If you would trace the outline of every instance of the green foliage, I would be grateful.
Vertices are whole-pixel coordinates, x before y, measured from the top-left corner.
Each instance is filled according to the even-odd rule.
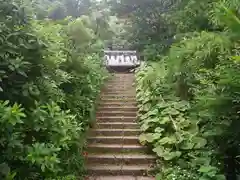
[[[144,132],[139,139],[142,144],[153,144],[153,150],[161,159],[165,161],[167,166],[162,168],[162,174],[158,174],[160,179],[171,179],[171,177],[181,178],[183,179],[187,177],[187,173],[181,175],[174,171],[175,167],[171,168],[167,165],[169,163],[174,162],[174,166],[179,166],[179,168],[187,169],[191,169],[192,175],[188,179],[197,179],[201,177],[208,176],[204,172],[200,172],[202,167],[210,167],[212,161],[210,156],[214,153],[209,153],[206,148],[208,141],[202,134],[201,130],[198,125],[198,120],[191,119],[189,110],[191,109],[189,102],[168,96],[169,88],[164,88],[162,85],[166,79],[167,73],[156,73],[161,72],[160,69],[164,69],[164,67],[159,67],[155,69],[151,67],[145,67],[144,70],[140,70],[137,75],[138,86],[137,87],[137,95],[139,106],[139,118],[142,131]],[[216,171],[213,177],[218,176],[218,171]],[[165,100],[161,95],[165,94]],[[154,79],[156,75],[157,79]]]
[[[22,9],[17,5],[11,1],[0,1],[1,34],[0,37],[0,56],[1,60],[0,67],[0,99],[0,154],[0,179],[12,180],[13,179],[64,179],[74,180],[84,174],[83,156],[82,154],[85,143],[85,133],[91,121],[94,120],[95,106],[103,81],[107,75],[100,57],[101,40],[94,36],[88,37],[82,41],[77,37],[83,37],[87,33],[92,35],[92,31],[77,20],[68,18],[57,22],[52,20],[33,20],[29,19]],[[91,49],[97,47],[99,49]]]
[[[55,20],[60,20],[65,18],[69,16],[76,18],[82,16],[80,15],[88,14],[90,11],[90,6],[94,5],[92,4],[91,0],[13,0],[19,5],[25,9],[23,10],[35,18],[39,20],[44,20],[42,19],[49,18]]]
[[[240,134],[238,129],[239,125],[240,92],[240,67],[238,62],[239,56],[239,1],[230,0],[228,1],[205,1],[201,2],[188,0],[190,1],[183,1],[176,12],[170,14],[168,18],[176,24],[176,31],[175,42],[171,45],[166,54],[159,54],[158,50],[151,46],[154,49],[148,48],[145,51],[152,60],[157,62],[148,64],[140,68],[137,73],[137,96],[139,111],[139,122],[143,132],[139,139],[141,143],[151,145],[153,150],[160,159],[159,172],[156,177],[159,180],[185,179],[217,180],[229,178],[235,180],[239,169],[238,162]]]
[[[121,19],[126,19],[130,26],[126,29],[128,30],[125,36],[131,44],[131,48],[136,48],[142,51],[148,46],[152,46],[153,45],[158,47],[161,52],[167,47],[171,44],[175,26],[165,16],[166,12],[175,10],[175,0],[167,0],[169,1],[161,0],[152,0],[148,1],[144,0],[131,0],[133,1],[123,0],[119,1],[111,0],[110,2],[112,11],[118,14]],[[171,31],[167,28],[171,26]]]

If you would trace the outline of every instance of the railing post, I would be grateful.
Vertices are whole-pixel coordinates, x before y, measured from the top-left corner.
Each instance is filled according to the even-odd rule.
[[[136,51],[115,51],[107,50],[105,51],[104,52],[105,56],[104,54],[105,62],[106,66],[112,66],[119,67],[123,66],[128,67],[132,67],[140,65],[140,61],[139,59]]]

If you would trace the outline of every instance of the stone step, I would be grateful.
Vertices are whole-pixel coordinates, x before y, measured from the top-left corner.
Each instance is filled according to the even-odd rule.
[[[127,87],[127,90],[132,90],[132,91],[136,89],[134,88],[133,83],[130,84],[107,84],[104,86],[102,87],[105,89],[117,89],[115,90],[122,89],[126,89]]]
[[[123,100],[128,101],[128,100],[132,101],[136,101],[136,97],[131,95],[130,96],[118,95],[112,96],[114,95],[104,95],[103,97],[103,94],[100,98],[100,100],[113,100],[120,101],[118,100],[122,101]]]
[[[115,76],[111,79],[108,79],[109,81],[112,80],[124,81],[128,80],[132,79],[130,80],[135,80],[135,76],[131,76],[127,75],[128,76]]]
[[[100,98],[103,99],[109,99],[107,98],[112,99],[118,99],[125,98],[136,99],[136,96],[135,95],[121,94],[102,94]]]
[[[122,107],[126,106],[128,107],[129,106],[133,106],[137,107],[137,105],[136,101],[132,102],[134,101],[130,102],[118,101],[108,102],[104,102],[102,101],[98,103],[99,107],[98,105],[99,109],[102,105],[104,107],[105,106],[109,107],[110,105],[110,107],[117,106],[115,107],[124,106]]]
[[[129,72],[128,74],[124,73],[126,74],[122,73],[119,75],[113,74],[115,75],[111,77],[109,77],[113,79],[117,78],[121,78],[125,79],[126,77],[131,78],[135,78],[135,76],[132,72],[131,75]],[[108,79],[110,80],[112,79]]]
[[[130,77],[126,78],[120,79],[122,78],[118,79],[120,78],[110,79],[107,81],[105,82],[108,84],[112,83],[119,84],[126,83],[130,83],[135,81],[135,78],[128,78]]]
[[[116,99],[110,98],[112,99],[107,98],[109,99],[103,98],[101,99],[102,103],[107,103],[105,102],[110,103],[127,103],[136,104],[136,99],[130,99],[124,98],[120,99]]]
[[[114,83],[106,83],[103,87],[103,88],[112,89],[116,89],[120,88],[123,89],[128,88],[132,90],[136,90],[134,88],[134,82],[129,82],[131,83],[120,83],[122,84]]]
[[[128,84],[132,84],[136,81],[133,79],[115,79],[107,81],[106,81],[105,85],[113,84],[116,85],[123,85]]]
[[[118,81],[122,81],[131,80],[135,80],[135,77],[133,76],[128,76],[130,75],[126,76],[115,76],[110,79],[107,80],[112,81],[116,81],[114,80]]]
[[[89,177],[85,177],[85,180],[155,180],[155,178],[153,177],[136,176],[89,176],[91,177],[87,176]]]
[[[130,86],[114,86],[110,85],[112,86],[107,86],[103,87],[103,90],[114,92],[115,91],[123,91],[121,92],[128,91],[133,91],[134,89],[135,88],[131,85],[132,86],[128,85]]]
[[[113,77],[118,77],[127,76],[132,77],[130,76],[134,77],[136,75],[134,73],[130,73],[118,72],[120,73],[115,73],[114,72]]]
[[[122,123],[127,122],[136,122],[136,116],[132,115],[133,116],[119,116],[123,114],[125,115],[127,113],[116,113],[116,116],[114,116],[114,113],[110,113],[109,111],[109,113],[101,116],[101,114],[97,114],[97,122],[102,123],[109,122],[107,123],[118,122]],[[107,115],[109,114],[109,116]],[[129,115],[128,113],[127,115]]]
[[[98,122],[95,126],[95,128],[99,128],[106,129],[106,128],[111,129],[134,129],[139,128],[139,125],[137,123],[133,122],[116,122],[106,123],[102,123]]]
[[[144,153],[148,151],[147,147],[139,145],[131,145],[113,144],[106,144],[92,143],[94,144],[89,144],[87,147],[89,153],[107,153],[139,153]]]
[[[126,104],[118,105],[120,104],[116,105],[114,105],[110,104],[112,105],[104,104],[106,105],[102,104],[104,105],[99,106],[98,111],[135,111],[135,113],[138,109],[137,106],[131,105],[124,105]]]
[[[90,134],[93,136],[138,136],[141,132],[140,130],[136,129],[95,129],[90,132]]]
[[[107,88],[116,88],[117,86],[117,88],[121,87],[119,88],[123,87],[121,88],[129,87],[133,87],[134,83],[132,80],[131,82],[119,83],[118,82],[114,83],[107,83],[102,87]]]
[[[99,111],[96,113],[96,117],[104,117],[104,118],[108,116],[113,117],[113,116],[124,117],[131,117],[136,118],[137,114],[137,112],[135,111]]]
[[[121,90],[117,87],[112,89],[113,88],[110,88],[104,87],[101,92],[102,93],[107,93],[105,92],[112,93],[132,93],[136,94],[136,91],[134,87],[128,87],[127,89],[125,88],[121,88],[125,90]]]
[[[121,165],[119,164],[126,165],[135,165],[148,164],[152,164],[154,163],[156,159],[155,157],[151,155],[139,154],[89,154],[86,159],[86,163],[90,165],[101,164],[106,164]]]
[[[106,107],[113,108],[117,107],[119,108],[121,107],[125,109],[127,108],[131,108],[129,109],[134,108],[136,109],[137,108],[137,104],[136,102],[134,103],[118,103],[120,102],[112,103],[107,103],[109,102],[102,103],[104,102],[99,102],[99,107],[98,105],[99,110],[101,108],[108,108]]]
[[[114,91],[106,91],[101,93],[101,98],[103,96],[107,96],[111,97],[120,96],[135,97],[136,97],[136,93],[135,92],[123,91],[116,91],[118,92]]]
[[[103,88],[102,89],[102,93],[108,92],[109,93],[136,93],[135,88],[132,87],[119,89],[120,88],[109,88],[105,87]]]
[[[89,143],[93,143],[110,144],[122,144],[135,145],[139,145],[139,143],[138,136],[91,136],[93,137],[88,137]]]
[[[118,100],[132,101],[136,101],[136,97],[134,96],[126,96],[121,95],[117,96],[101,96],[100,99],[103,100],[115,100],[120,101]]]
[[[125,83],[120,83],[116,82],[118,83],[109,83],[105,84],[105,86],[103,87],[110,88],[120,88],[133,87],[134,82],[133,84],[133,82]]]
[[[135,77],[119,78],[115,77],[116,78],[109,79],[108,78],[107,83],[120,82],[124,82],[135,81]]]
[[[124,175],[141,176],[145,176],[149,173],[147,172],[152,170],[152,168],[148,166],[150,165],[102,165],[102,164],[100,165],[90,166],[86,168],[88,172],[89,175],[94,175],[92,176],[98,175],[96,176],[107,175]]]

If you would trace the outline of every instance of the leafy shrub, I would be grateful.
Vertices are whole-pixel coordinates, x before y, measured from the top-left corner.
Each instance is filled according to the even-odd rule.
[[[37,21],[29,18],[19,6],[10,1],[0,1],[1,32],[0,39],[0,55],[1,61],[0,65],[1,81],[0,85],[1,89],[0,96],[1,100],[0,105],[0,150],[1,154],[0,159],[0,179],[66,179],[73,180],[84,174],[83,157],[82,153],[84,146],[84,133],[88,127],[90,121],[94,119],[95,104],[102,84],[104,79],[107,75],[103,67],[99,49],[93,53],[90,45],[96,37],[92,37],[84,42],[84,49],[81,41],[75,41],[76,35],[76,31],[73,37],[68,30],[68,26],[72,26],[68,19],[57,22],[50,20],[45,20]],[[86,30],[85,26],[80,26],[79,29]]]
[[[236,179],[239,168],[238,161],[240,136],[237,128],[239,125],[239,110],[240,106],[239,95],[240,87],[239,64],[237,61],[239,54],[239,35],[235,32],[239,32],[239,14],[236,9],[238,2],[232,1],[216,2],[207,7],[212,10],[212,14],[207,21],[212,22],[217,29],[226,30],[219,32],[210,32],[204,31],[181,34],[181,38],[174,44],[170,48],[166,56],[162,58],[157,54],[154,60],[159,59],[159,63],[151,63],[139,69],[137,76],[137,96],[139,107],[139,120],[143,133],[140,137],[140,142],[144,144],[150,144],[157,155],[160,159],[160,172],[157,176],[157,179],[199,179],[203,180],[224,179]],[[192,22],[188,21],[187,28],[191,29],[198,28]]]
[[[149,67],[144,70],[138,72],[137,77],[138,84],[137,91],[137,97],[139,105],[139,117],[141,129],[144,133],[140,135],[139,139],[142,144],[152,144],[153,150],[163,162],[163,166],[161,168],[162,173],[157,175],[157,179],[170,179],[174,178],[191,179],[208,178],[223,179],[222,175],[220,175],[218,169],[211,165],[212,162],[211,157],[214,153],[210,153],[206,145],[208,143],[207,139],[203,136],[198,124],[198,120],[191,119],[190,112],[191,107],[189,102],[180,99],[180,98],[169,96],[166,90],[170,88],[161,87],[161,85],[165,80],[167,73],[159,73],[155,82],[149,74],[155,76],[155,73],[151,72],[153,67]],[[157,68],[157,72],[165,68]],[[206,172],[202,169],[207,169]],[[165,92],[164,96],[161,95]],[[190,172],[188,174],[184,172]]]

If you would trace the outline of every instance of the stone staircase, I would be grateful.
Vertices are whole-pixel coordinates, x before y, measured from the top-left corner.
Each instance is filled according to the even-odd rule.
[[[94,180],[138,180],[152,180],[155,178],[147,177],[148,173],[155,161],[155,157],[146,153],[147,149],[139,144],[138,138],[140,131],[136,122],[136,116],[137,110],[135,96],[135,89],[133,86],[134,78],[134,74],[129,73],[123,74],[115,74],[114,76],[107,84],[101,95],[101,101],[96,115],[97,119],[97,122],[95,126],[91,131],[88,138],[88,155],[86,159],[87,169],[89,176],[85,179]]]

